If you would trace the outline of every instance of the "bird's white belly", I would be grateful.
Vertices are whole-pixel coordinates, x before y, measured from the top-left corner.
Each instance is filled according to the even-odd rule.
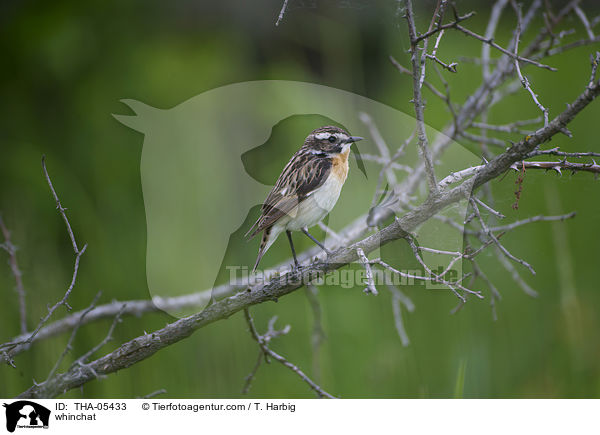
[[[339,197],[343,183],[337,176],[329,176],[325,183],[321,187],[315,191],[288,214],[285,226],[286,230],[294,231],[298,231],[305,227],[310,227],[315,225],[323,219],[334,207]]]

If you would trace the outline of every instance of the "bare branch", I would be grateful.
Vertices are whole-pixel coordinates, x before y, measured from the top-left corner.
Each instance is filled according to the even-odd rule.
[[[101,292],[98,292],[91,303],[89,307],[82,311],[79,316],[79,320],[73,329],[70,337],[64,350],[56,362],[54,366],[50,372],[47,378],[48,379],[52,378],[55,374],[68,352],[72,351],[72,345],[78,331],[82,324],[84,318],[95,308],[98,301],[101,295]]]
[[[80,251],[77,245],[74,234],[66,214],[67,209],[63,207],[61,203],[55,190],[47,170],[45,160],[45,154],[42,158],[42,166],[44,175],[49,186],[52,194],[56,203],[56,206],[64,221],[72,244],[75,255],[79,255]]]
[[[278,26],[282,20],[286,11],[288,5],[288,1],[290,0],[284,0],[283,4],[277,19],[275,26]]]
[[[576,14],[579,18],[584,26],[590,40],[594,40],[595,36],[589,21],[588,20],[586,15],[583,10],[579,7],[579,5],[574,6],[574,10]]]
[[[557,71],[557,69],[541,63],[535,60],[523,57],[511,52],[494,42],[493,39],[488,39],[470,30],[459,25],[454,27],[467,35],[479,40],[487,44],[515,60],[516,61],[524,62],[553,72]]]
[[[308,283],[306,286],[306,295],[310,305],[313,316],[313,324],[311,338],[313,367],[313,375],[317,381],[320,379],[320,347],[326,337],[322,324],[322,311],[318,296],[318,289],[313,283]]]
[[[103,340],[91,349],[76,360],[72,365],[78,365],[82,366],[88,361],[91,356],[103,347],[109,342],[113,340],[113,334],[117,324],[121,322],[123,311],[125,307],[125,304],[123,304],[120,310],[114,318],[112,323],[106,335]]]
[[[163,388],[150,393],[146,395],[141,397],[137,397],[137,398],[144,399],[150,399],[162,394],[166,394],[167,392],[167,390]]]
[[[71,282],[61,300],[49,308],[47,314],[43,317],[34,331],[25,340],[14,342],[10,342],[0,345],[0,351],[6,352],[5,356],[12,356],[11,351],[18,345],[29,345],[43,326],[60,306],[65,306],[69,309],[71,309],[67,301],[74,287],[78,273],[80,257],[85,251],[88,245],[84,245],[77,255],[75,261]]]
[[[257,359],[255,364],[252,370],[244,380],[244,385],[241,391],[241,395],[247,395],[252,385],[252,382],[256,376],[258,370],[264,359],[264,354],[261,348],[258,353]]]
[[[563,160],[558,162],[546,161],[535,162],[527,161],[518,162],[512,165],[511,168],[519,172],[519,167],[523,167],[527,169],[534,169],[553,170],[562,176],[562,170],[572,171],[572,173],[579,172],[590,172],[597,175],[600,174],[600,166],[594,160],[590,163],[574,163]]]
[[[474,196],[471,198],[478,204],[497,217],[501,219],[505,218],[505,215],[502,214],[486,204],[478,198]]]
[[[386,284],[392,295],[392,304],[394,319],[396,328],[402,344],[405,348],[411,343],[407,333],[403,322],[401,305],[405,305],[405,306],[409,312],[414,311],[414,305],[410,299],[402,293],[402,291],[392,284]]]
[[[334,238],[339,242],[344,243],[347,241],[324,223],[323,222],[319,222],[318,224],[320,228],[324,231],[329,235],[330,235]]]
[[[489,40],[493,40],[502,12],[505,7],[508,3],[508,0],[497,0],[492,8],[492,9],[485,33],[485,38]],[[490,58],[490,44],[483,44],[482,46],[481,59],[483,78],[486,82],[489,79],[490,71],[489,72]]]
[[[447,64],[440,60],[437,56],[437,52],[442,38],[444,34],[444,30],[441,30],[438,35],[433,49],[431,54],[425,53],[426,58],[430,59],[436,62],[445,69],[452,73],[456,73],[458,64],[454,62]]]
[[[420,151],[425,167],[430,193],[437,193],[437,183],[434,170],[434,166],[425,127],[424,118],[424,106],[421,91],[421,85],[425,77],[424,62],[420,65],[417,55],[417,45],[418,43],[411,0],[405,0],[406,8],[406,17],[408,24],[409,36],[411,43],[411,56],[413,83],[413,102],[415,109],[418,143]],[[425,40],[425,46],[422,51],[425,53],[427,40]]]
[[[11,233],[5,225],[1,212],[0,214],[0,231],[2,232],[4,239],[4,243],[0,245],[8,254],[9,258],[8,264],[9,264],[11,271],[16,283],[15,289],[18,297],[20,322],[20,329],[21,333],[27,333],[26,308],[25,291],[22,279],[22,273],[19,268],[16,254],[17,248],[11,241]]]
[[[499,255],[497,258],[505,269],[507,270],[513,279],[517,284],[523,291],[523,292],[531,297],[537,297],[538,293],[525,282],[521,277],[519,273],[510,261],[503,255]]]
[[[369,154],[365,154],[361,153],[360,158],[365,161],[371,161],[382,165],[388,169],[400,170],[409,173],[414,169],[407,165],[398,164],[392,160],[384,159],[383,157]]]
[[[554,155],[559,156],[576,158],[593,157],[600,157],[600,153],[592,152],[582,152],[572,153],[559,151],[559,147],[557,147],[547,150],[535,150],[527,154],[527,158],[529,158],[541,155]]]
[[[487,285],[490,290],[491,296],[490,300],[490,304],[492,311],[493,320],[496,321],[497,319],[496,305],[496,301],[501,300],[501,295],[497,289],[491,281],[487,276],[480,268],[476,261],[471,261],[473,269],[475,273],[474,277],[480,277]]]
[[[391,162],[391,157],[389,149],[378,129],[369,115],[363,112],[362,111],[359,115],[360,120],[366,125],[372,138],[378,149],[383,161],[386,162]],[[383,169],[387,178],[388,183],[392,186],[396,186],[397,182],[396,176],[393,170],[389,167],[388,163],[385,163],[387,167]]]
[[[542,111],[544,119],[544,125],[547,126],[548,124],[548,110],[542,105],[534,92],[531,87],[528,79],[521,72],[519,64],[519,58],[518,53],[519,41],[521,34],[521,30],[522,16],[520,6],[516,4],[515,0],[510,0],[513,7],[517,16],[517,29],[515,43],[514,53],[515,65],[515,69],[522,85],[530,94],[534,102],[538,108]]]
[[[450,289],[459,299],[464,300],[464,297],[456,291],[457,288],[467,293],[472,294],[483,300],[482,292],[471,290],[461,285],[459,281],[448,281],[432,273],[427,276],[415,275],[403,272],[390,265],[379,258],[373,260],[369,260],[369,264],[376,264],[402,277],[416,280],[427,281],[442,284]]]
[[[315,383],[296,366],[282,356],[271,350],[268,346],[269,340],[274,336],[272,326],[273,318],[269,330],[266,336],[261,336],[257,331],[252,318],[248,309],[247,308],[243,311],[251,333],[253,337],[257,342],[265,356],[268,356],[274,359],[297,374],[302,380],[310,386],[321,399],[322,397],[329,398],[336,398],[328,393]],[[279,332],[279,335],[287,333],[285,329]],[[289,325],[285,328],[289,331]]]
[[[503,125],[493,125],[477,122],[472,122],[471,127],[480,129],[485,130],[489,130],[501,132],[511,133],[526,134],[530,134],[532,131],[523,130],[518,127],[527,125],[534,124],[541,122],[544,118],[539,117],[534,119],[528,120],[516,121],[512,123]]]
[[[495,146],[506,150],[507,145],[506,141],[505,141],[491,137],[480,136],[463,131],[459,134],[463,137],[475,143],[482,143]]]
[[[57,309],[61,306],[65,306],[68,310],[72,309],[67,301],[74,287],[79,269],[80,258],[84,253],[87,247],[87,243],[82,249],[78,248],[72,229],[65,212],[66,209],[62,206],[57,194],[52,183],[45,164],[45,155],[42,158],[42,166],[44,175],[57,205],[57,207],[65,223],[76,257],[71,282],[62,299],[52,306],[48,308],[47,314],[43,317],[34,331],[26,338],[22,340],[5,343],[0,345],[0,351],[2,351],[4,357],[7,362],[11,363],[12,352],[18,345],[29,345],[34,339],[36,335]]]
[[[591,66],[591,70],[590,79],[587,87],[591,87],[596,79],[596,75],[598,67],[600,63],[600,51],[597,51],[594,58],[594,56],[590,54]]]
[[[505,231],[509,231],[520,226],[525,225],[531,223],[543,221],[563,221],[567,219],[570,219],[576,216],[576,212],[572,212],[564,215],[554,216],[546,216],[540,215],[525,219],[514,222],[510,224],[500,226],[490,227],[490,231],[494,232]]]
[[[600,36],[596,36],[595,38],[591,40],[586,38],[579,40],[550,49],[544,52],[543,55],[548,57],[563,53],[569,50],[580,47],[600,42]],[[542,58],[542,55],[536,57]]]
[[[429,82],[426,79],[423,83],[432,93],[444,101],[446,98],[443,93],[442,93]],[[411,71],[407,69],[403,66],[393,57],[389,56],[391,62],[396,68],[400,72],[408,75],[412,75]]]
[[[357,248],[356,253],[357,251],[358,259],[359,261],[364,268],[365,269],[366,287],[364,290],[365,293],[370,293],[376,295],[378,294],[374,281],[372,272],[369,261],[364,252],[361,248]]]
[[[459,182],[476,174],[480,169],[484,167],[484,165],[479,165],[481,166],[476,166],[472,167],[453,173],[447,176],[443,179],[438,184],[441,189],[444,189],[452,184]]]
[[[505,256],[529,269],[529,270],[534,276],[536,273],[532,266],[527,262],[517,257],[512,254],[503,246],[495,235],[491,231],[485,222],[481,215],[477,204],[473,198],[471,198],[470,201],[473,207],[475,213],[477,217],[482,228],[488,237],[492,239],[496,245]]]
[[[475,15],[475,11],[473,11],[463,16],[456,17],[455,21],[442,25],[437,26],[436,28],[425,33],[415,38],[415,44],[425,40],[429,38],[435,34],[446,29],[455,28],[461,22]]]

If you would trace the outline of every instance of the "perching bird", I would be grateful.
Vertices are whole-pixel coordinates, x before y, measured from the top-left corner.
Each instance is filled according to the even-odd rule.
[[[285,167],[261,208],[261,215],[245,236],[251,238],[260,232],[264,231],[253,272],[255,271],[262,257],[282,231],[286,231],[296,268],[298,264],[292,238],[291,231],[301,231],[325,251],[329,253],[325,246],[316,239],[308,232],[308,228],[318,224],[335,206],[348,173],[348,157],[351,144],[364,138],[351,136],[343,129],[333,126],[325,126],[312,131],[307,137],[303,145],[292,157]]]

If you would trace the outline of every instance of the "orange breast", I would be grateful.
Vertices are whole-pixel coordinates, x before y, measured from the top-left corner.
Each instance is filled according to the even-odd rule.
[[[336,156],[332,160],[332,175],[339,179],[340,182],[343,183],[345,182],[348,172],[348,157],[350,150],[350,148],[344,152]]]

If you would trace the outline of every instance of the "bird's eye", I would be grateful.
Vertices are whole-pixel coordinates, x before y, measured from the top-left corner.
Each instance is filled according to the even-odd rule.
[[[330,143],[334,143],[336,141],[336,137],[332,135],[332,136],[329,137],[328,140]]]

